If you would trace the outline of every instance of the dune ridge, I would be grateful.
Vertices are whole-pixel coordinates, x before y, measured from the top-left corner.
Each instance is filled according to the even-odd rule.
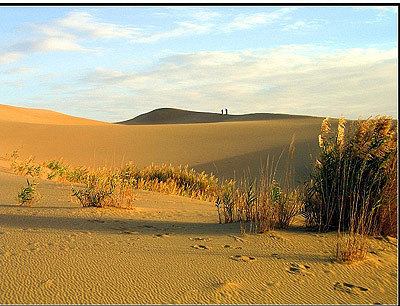
[[[297,119],[318,118],[318,117],[299,115],[278,114],[270,113],[254,113],[250,114],[236,115],[206,112],[191,111],[173,108],[159,108],[124,121],[117,122],[117,124],[134,125],[143,125],[166,124],[178,124],[201,123],[231,122],[244,121],[276,120],[287,119]]]

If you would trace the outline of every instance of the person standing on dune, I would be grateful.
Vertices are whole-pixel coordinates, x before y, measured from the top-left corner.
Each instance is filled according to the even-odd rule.
[[[225,107],[225,113],[227,116],[228,112],[228,111]]]

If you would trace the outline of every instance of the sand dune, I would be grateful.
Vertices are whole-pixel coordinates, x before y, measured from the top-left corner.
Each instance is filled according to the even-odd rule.
[[[289,230],[280,230],[262,234],[240,235],[240,224],[218,224],[218,217],[214,203],[145,191],[137,191],[133,210],[82,208],[71,201],[71,185],[38,179],[42,200],[33,207],[17,206],[16,197],[21,187],[26,184],[26,179],[11,173],[8,162],[2,157],[0,163],[0,304],[276,304],[395,304],[397,297],[397,241],[370,239],[368,259],[355,265],[338,264],[331,261],[336,241],[334,233],[320,234],[304,231],[304,220],[300,216]],[[141,167],[154,163],[188,164],[200,171],[214,172],[221,177],[238,177],[246,168],[257,174],[260,163],[269,156],[276,159],[295,135],[297,179],[306,177],[309,171],[310,155],[316,150],[321,118],[283,117],[277,120],[264,120],[191,124],[125,125],[109,124],[71,117],[53,112],[1,106],[0,111],[0,156],[19,150],[22,158],[32,155],[39,161],[62,158],[68,163],[77,166],[118,166],[130,160]]]
[[[169,124],[207,123],[222,122],[252,121],[267,120],[294,119],[299,119],[316,118],[309,116],[291,115],[283,114],[263,113],[259,113],[240,115],[229,115],[219,113],[201,112],[190,111],[171,108],[160,108],[138,116],[132,119],[127,120],[117,123],[130,125]]]
[[[53,111],[41,109],[37,109],[18,107],[0,104],[0,121],[11,122],[29,123],[40,124],[65,125],[103,125],[108,123],[106,123],[94,120],[86,119],[81,118],[63,114]]]
[[[11,108],[14,112],[21,111],[22,116],[16,115],[13,121],[6,116],[0,120],[0,136],[1,140],[0,155],[4,155],[18,149],[22,157],[35,156],[38,162],[51,159],[63,158],[66,162],[75,166],[118,166],[130,160],[141,168],[152,163],[158,164],[167,163],[188,165],[200,171],[212,172],[222,178],[240,177],[249,168],[254,175],[258,174],[261,162],[265,161],[268,155],[277,160],[283,149],[289,146],[291,139],[295,137],[296,150],[294,159],[298,181],[304,179],[309,173],[311,159],[310,155],[314,154],[317,148],[317,139],[322,118],[302,117],[289,117],[277,120],[247,121],[189,124],[145,125],[129,125],[107,124],[81,119],[68,125],[69,116],[65,116],[64,121],[58,121],[61,114],[45,111],[46,124],[30,123],[23,115],[30,110]],[[280,164],[285,165],[285,154]],[[50,126],[50,122],[59,122]]]
[[[242,236],[238,224],[218,224],[214,204],[197,200],[137,190],[134,210],[82,208],[70,201],[70,186],[48,181],[40,181],[39,190],[44,198],[34,207],[21,207],[16,204],[15,195],[25,183],[25,178],[0,172],[0,304],[231,304],[395,304],[397,297],[397,254],[396,241],[370,239],[370,251],[367,260],[355,265],[333,263],[330,259],[335,243],[335,233],[319,234],[304,231],[300,226],[268,233]]]

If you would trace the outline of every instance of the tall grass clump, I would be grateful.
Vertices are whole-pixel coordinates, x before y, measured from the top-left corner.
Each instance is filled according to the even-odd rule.
[[[362,258],[365,254],[365,247],[362,242],[365,235],[388,235],[397,236],[397,127],[389,116],[379,117],[363,121],[359,120],[346,130],[346,122],[342,116],[338,123],[338,130],[333,132],[328,118],[323,121],[319,138],[320,153],[314,168],[311,179],[308,183],[306,190],[305,207],[308,225],[315,226],[321,231],[335,229],[339,231],[339,238],[336,257],[344,261],[349,261]],[[340,234],[341,231],[346,231],[346,234]]]
[[[220,223],[225,222],[225,223],[240,222],[242,233],[250,232],[248,233],[256,232],[261,233],[273,230],[275,227],[282,228],[287,228],[292,222],[294,218],[301,210],[302,204],[299,189],[294,187],[293,178],[293,157],[294,150],[293,139],[289,149],[288,163],[284,174],[282,183],[280,185],[275,179],[280,157],[277,162],[271,161],[268,156],[266,163],[260,167],[260,174],[259,178],[252,178],[248,172],[239,183],[232,182],[229,188],[223,189],[216,202]]]

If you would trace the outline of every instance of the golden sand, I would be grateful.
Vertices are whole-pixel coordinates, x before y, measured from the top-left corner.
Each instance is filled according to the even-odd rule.
[[[335,233],[322,234],[305,231],[301,217],[289,230],[278,230],[264,234],[240,235],[240,224],[218,224],[218,217],[214,203],[145,191],[137,191],[134,210],[82,208],[71,201],[71,185],[38,179],[42,199],[35,207],[20,207],[15,197],[27,179],[10,173],[7,163],[3,160],[0,164],[0,304],[7,304],[214,304],[397,304],[397,239],[370,239],[367,260],[349,265],[331,261],[336,241]],[[312,121],[248,122],[158,126],[118,126],[109,124],[89,125],[51,125],[4,120],[0,121],[1,156],[18,147],[41,160],[63,157],[69,163],[77,165],[100,165],[106,161],[115,165],[131,159],[140,166],[152,163],[172,162],[193,165],[199,169],[208,170],[215,166],[223,175],[248,166],[259,169],[257,152],[280,152],[282,147],[288,144],[295,131],[301,153],[307,152],[308,145],[316,144],[321,120],[307,119]],[[308,164],[309,156],[301,158]]]

